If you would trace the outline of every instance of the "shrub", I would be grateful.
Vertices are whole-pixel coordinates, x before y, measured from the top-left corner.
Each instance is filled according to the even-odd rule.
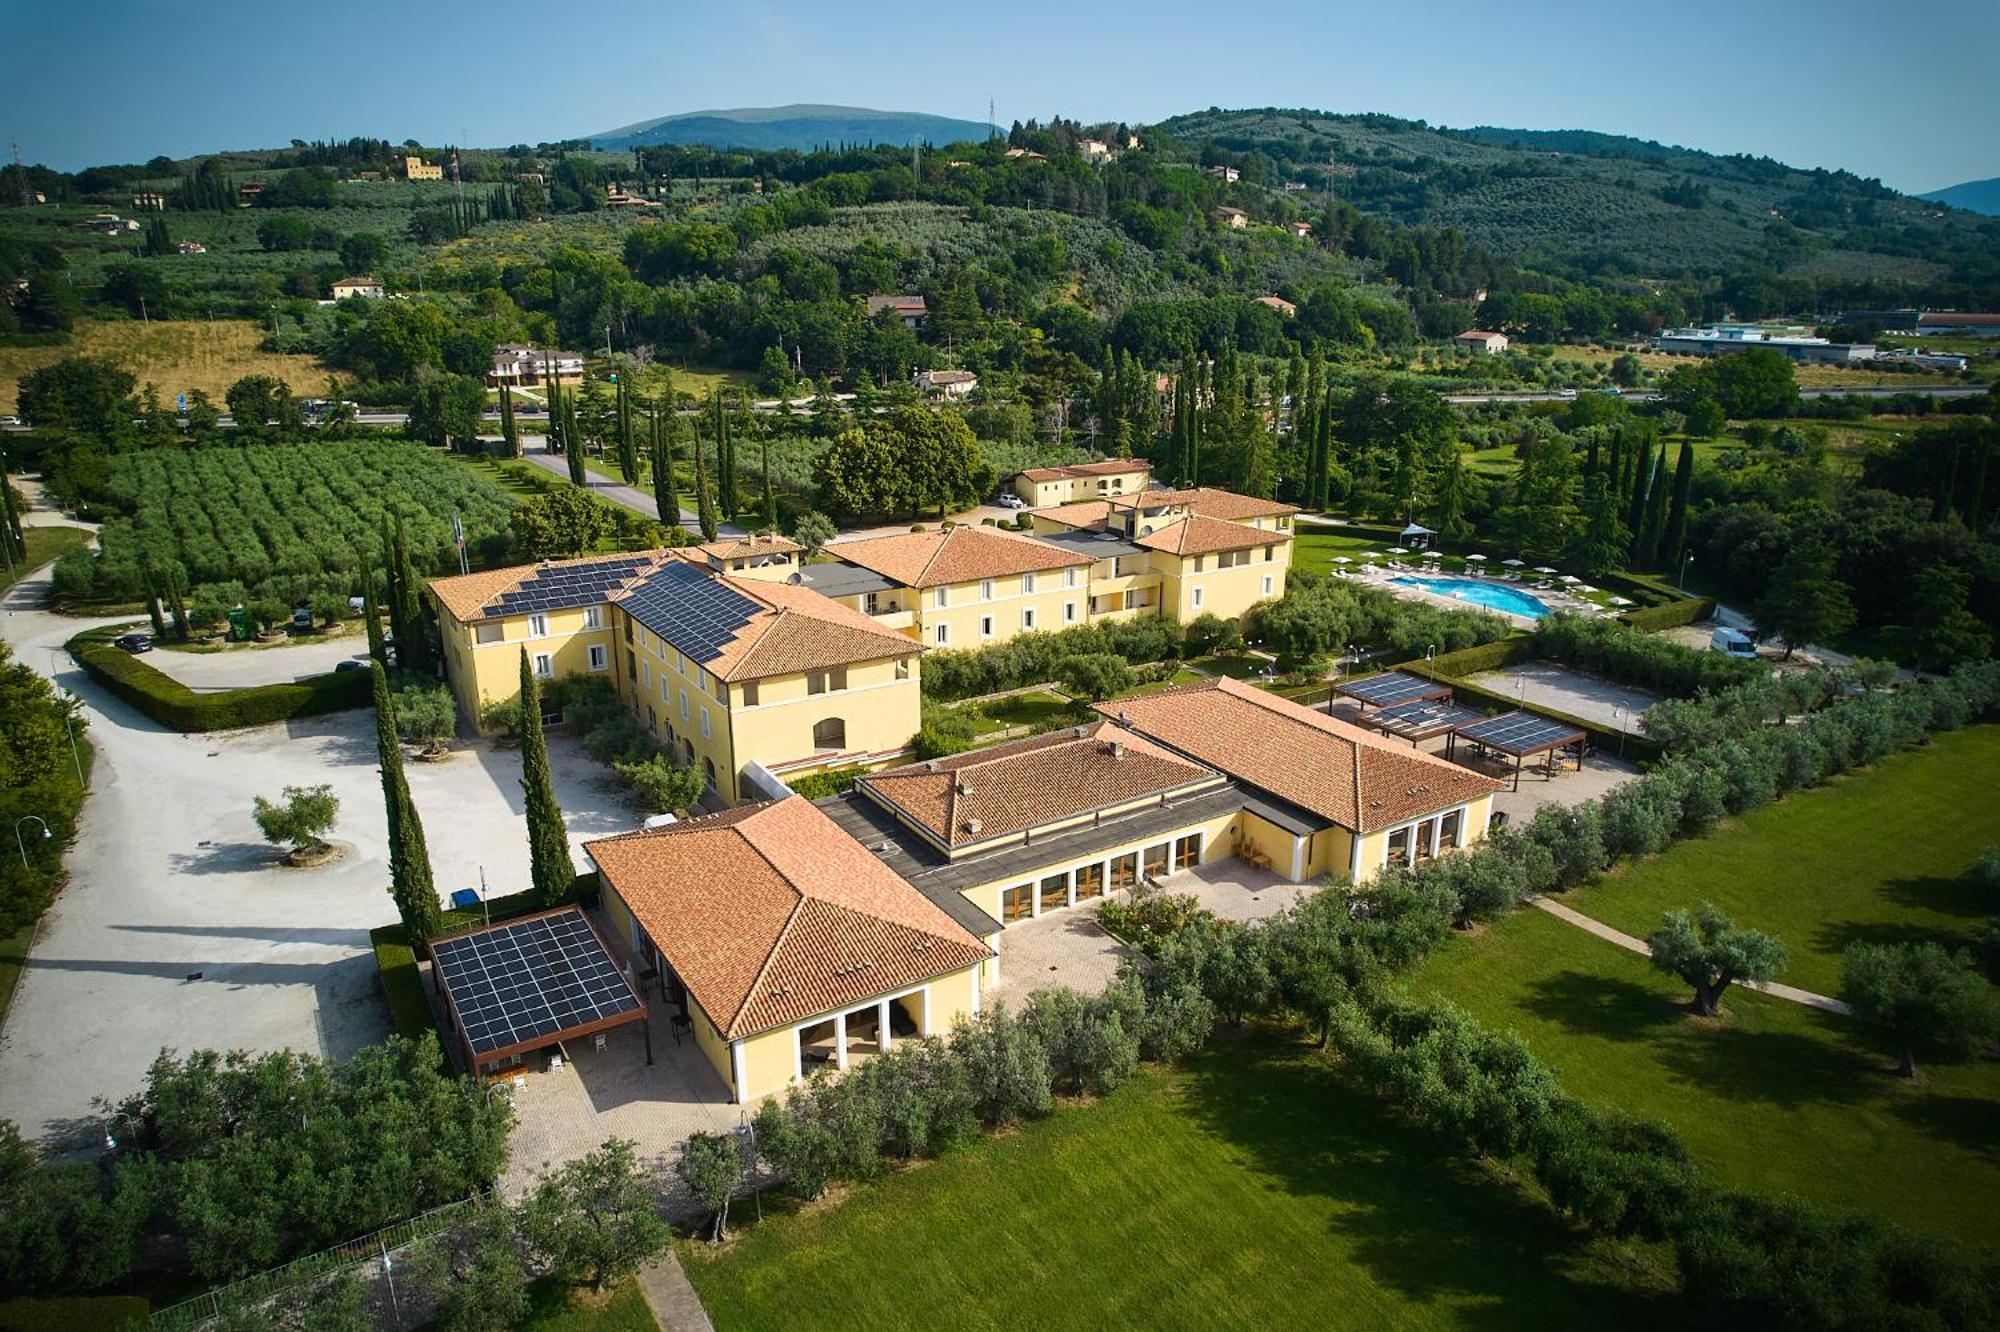
[[[323,846],[323,834],[330,831],[338,815],[339,802],[328,783],[310,787],[284,787],[281,803],[272,803],[259,796],[253,800],[253,817],[265,839],[274,844],[290,844],[294,855]]]
[[[643,760],[614,762],[614,769],[628,784],[646,809],[655,814],[688,810],[698,803],[705,789],[705,780],[701,771],[691,766],[677,763],[663,750]]]
[[[972,713],[964,709],[942,707],[926,700],[922,706],[920,728],[913,740],[913,749],[917,758],[924,760],[944,757],[970,749],[976,741],[976,723]]]
[[[857,777],[866,771],[858,765],[815,772],[787,778],[786,783],[795,793],[809,800],[817,800],[845,793],[852,788]]]
[[[1202,908],[1195,896],[1184,894],[1167,894],[1152,886],[1143,885],[1133,890],[1127,902],[1108,898],[1097,908],[1097,918],[1100,925],[1119,939],[1150,954],[1163,942],[1198,924],[1214,920],[1214,913]]]

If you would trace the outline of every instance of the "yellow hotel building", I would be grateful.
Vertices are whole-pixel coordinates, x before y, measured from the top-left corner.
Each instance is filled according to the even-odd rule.
[[[685,994],[696,1040],[741,1103],[778,1091],[822,1067],[845,1068],[910,1036],[943,1034],[957,1017],[976,1015],[1002,982],[1007,928],[1234,855],[1289,881],[1368,884],[1390,863],[1414,864],[1481,841],[1498,781],[1233,680],[1220,679],[1100,706],[1104,721],[862,776],[850,792],[813,803],[796,796],[748,805],[685,823],[585,845],[602,881],[607,916],[633,951]]]
[[[733,803],[745,791],[743,773],[753,760],[780,774],[891,760],[903,754],[920,721],[918,644],[853,609],[783,579],[794,572],[792,543],[744,540],[697,547],[555,561],[433,580],[448,679],[467,716],[519,694],[519,655],[524,649],[538,678],[597,673],[607,678],[632,712],[680,762],[700,768],[717,798]]]

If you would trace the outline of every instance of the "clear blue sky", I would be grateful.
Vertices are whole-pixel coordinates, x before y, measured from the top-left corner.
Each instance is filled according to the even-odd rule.
[[[1052,114],[1142,122],[1211,106],[1292,106],[1386,112],[1446,125],[1593,129],[1855,171],[1914,192],[2000,173],[2000,83],[1990,63],[2000,42],[2000,2],[1983,0],[1886,5],[1876,0],[1680,0],[1642,5],[1570,0],[1516,3],[1181,0],[963,5],[877,0],[851,5],[613,0],[560,4],[459,0],[276,0],[4,0],[8,76],[0,82],[0,137],[19,139],[25,158],[63,168],[356,134],[489,145],[583,135],[657,116],[705,108],[820,101],[984,119],[989,94],[1001,121]]]

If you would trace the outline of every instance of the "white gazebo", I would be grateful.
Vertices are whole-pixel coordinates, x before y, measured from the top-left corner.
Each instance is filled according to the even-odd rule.
[[[1401,533],[1401,539],[1411,547],[1420,549],[1428,547],[1431,538],[1436,535],[1434,530],[1412,522]]]

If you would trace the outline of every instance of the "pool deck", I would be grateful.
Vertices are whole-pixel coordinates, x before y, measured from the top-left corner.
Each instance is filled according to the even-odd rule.
[[[1500,577],[1465,573],[1429,573],[1416,566],[1406,565],[1402,567],[1367,566],[1346,575],[1351,581],[1377,587],[1396,595],[1425,602],[1441,609],[1454,610],[1484,610],[1503,617],[1514,629],[1533,630],[1541,617],[1515,613],[1440,594],[1417,585],[1395,582],[1398,578],[1431,579],[1455,579],[1502,588],[1534,598],[1550,611],[1563,610],[1590,616],[1599,616],[1609,613],[1603,608],[1574,596],[1559,585],[1539,589],[1527,581],[1509,581]]]

